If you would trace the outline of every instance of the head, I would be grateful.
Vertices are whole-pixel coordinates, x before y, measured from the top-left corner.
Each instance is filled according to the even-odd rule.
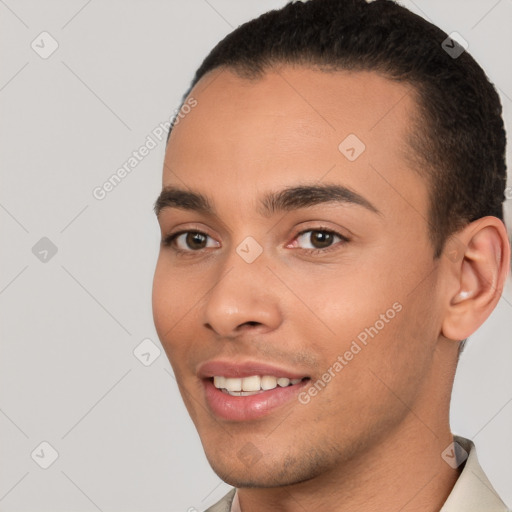
[[[162,193],[156,204],[163,242],[155,274],[152,303],[156,328],[176,375],[180,391],[214,470],[225,480],[237,486],[277,486],[310,480],[346,465],[411,424],[412,410],[439,432],[448,424],[449,399],[460,345],[486,320],[498,301],[511,257],[501,210],[506,182],[505,139],[499,97],[479,66],[466,51],[454,59],[442,48],[446,33],[389,0],[312,0],[289,4],[241,26],[219,43],[201,64],[183,101],[193,97],[197,104],[170,132],[164,167]],[[225,375],[271,375],[301,379],[283,392],[270,391],[265,400],[219,397],[211,379]]]

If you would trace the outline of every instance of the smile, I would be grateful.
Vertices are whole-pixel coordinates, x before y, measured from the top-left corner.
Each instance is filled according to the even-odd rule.
[[[221,376],[213,376],[213,383],[216,388],[232,396],[249,396],[262,393],[280,387],[286,387],[300,383],[304,379],[298,378],[294,379],[290,379],[286,377],[278,377],[270,375],[259,376],[259,374],[242,378],[232,378]]]
[[[216,418],[227,421],[242,422],[253,421],[277,414],[282,407],[297,405],[299,395],[309,383],[311,379],[308,377],[291,379],[286,377],[280,377],[269,375],[252,375],[245,378],[217,376],[203,379],[204,398],[208,409]]]

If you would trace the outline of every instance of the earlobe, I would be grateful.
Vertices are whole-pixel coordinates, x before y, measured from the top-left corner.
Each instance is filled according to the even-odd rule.
[[[456,261],[446,261],[448,267],[448,275],[453,284],[447,288],[447,305],[442,327],[442,333],[447,339],[461,340],[466,338],[475,332],[491,313],[500,299],[505,280],[509,271],[510,247],[505,227],[502,221],[495,217],[485,217],[470,224],[456,235],[460,245],[466,246],[462,258]]]

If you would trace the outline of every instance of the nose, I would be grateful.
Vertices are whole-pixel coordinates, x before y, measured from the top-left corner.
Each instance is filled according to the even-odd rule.
[[[247,263],[234,249],[223,263],[219,277],[207,295],[203,313],[205,327],[214,331],[220,337],[233,339],[249,329],[261,333],[277,329],[282,321],[282,316],[279,304],[279,283],[273,274],[267,267],[268,262],[263,253],[252,263]]]

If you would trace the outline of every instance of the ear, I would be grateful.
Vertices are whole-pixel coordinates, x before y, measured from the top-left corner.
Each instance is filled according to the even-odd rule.
[[[505,227],[502,221],[496,217],[488,216],[473,222],[457,233],[447,244],[443,253],[447,267],[446,309],[442,325],[442,333],[447,339],[462,340],[474,333],[489,316],[499,301],[510,267],[510,245]]]

